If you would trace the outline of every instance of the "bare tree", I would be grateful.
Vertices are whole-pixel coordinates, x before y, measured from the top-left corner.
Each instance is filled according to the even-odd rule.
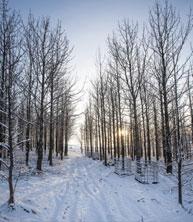
[[[14,158],[13,153],[14,149],[17,145],[17,141],[14,139],[18,137],[15,134],[15,125],[17,121],[17,117],[16,116],[18,107],[16,103],[18,97],[19,91],[17,84],[21,73],[20,69],[21,49],[21,37],[18,30],[21,30],[21,21],[19,15],[15,12],[11,12],[8,8],[7,1],[2,0],[1,3],[1,10],[0,27],[1,33],[0,38],[1,48],[0,55],[2,59],[1,70],[1,83],[3,87],[1,90],[1,108],[0,106],[1,114],[1,121],[4,122],[0,125],[4,127],[1,136],[0,146],[1,150],[3,149],[7,149],[9,153],[9,161],[8,165],[7,163],[1,159],[0,160],[8,169],[9,196],[9,200],[8,202],[11,207],[14,203],[14,197],[13,176]]]
[[[170,5],[168,1],[165,1],[164,5],[161,5],[161,3],[155,3],[154,7],[150,11],[149,21],[150,29],[151,47],[156,58],[155,62],[155,76],[159,86],[161,95],[160,96],[163,108],[164,126],[164,147],[166,154],[167,173],[172,173],[172,158],[171,135],[170,123],[169,110],[169,95],[171,91],[171,79],[175,72],[176,68],[179,64],[180,57],[184,46],[190,33],[192,27],[191,20],[191,16],[189,16],[186,24],[182,24],[181,19],[176,12],[174,8]],[[175,59],[172,58],[175,53]]]

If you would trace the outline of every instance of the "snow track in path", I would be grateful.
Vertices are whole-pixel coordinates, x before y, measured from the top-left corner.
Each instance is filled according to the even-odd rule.
[[[142,221],[147,222],[179,222],[184,221],[189,222],[193,222],[193,217],[178,206],[176,197],[176,193],[170,191],[173,185],[167,177],[161,176],[159,184],[145,185],[141,184],[134,180],[134,176],[126,177],[120,177],[113,173],[113,168],[108,168],[104,166],[98,161],[94,161],[82,156],[76,151],[72,151],[69,157],[60,164],[53,167],[47,167],[42,176],[29,177],[28,180],[20,180],[18,186],[16,196],[19,207],[13,212],[6,211],[0,208],[0,222],[10,221],[19,222],[109,222],[138,222]],[[0,185],[0,193],[3,193],[3,200],[0,198],[0,206],[6,199],[7,192],[4,192],[5,184]],[[22,210],[27,208],[29,212]]]

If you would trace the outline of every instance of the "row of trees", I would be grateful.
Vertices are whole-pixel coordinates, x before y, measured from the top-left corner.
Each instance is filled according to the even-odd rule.
[[[91,90],[89,103],[85,111],[85,121],[81,128],[82,140],[84,144],[86,154],[93,156],[94,153],[99,153],[100,160],[104,160],[104,164],[108,165],[108,158],[115,159],[122,157],[124,167],[124,157],[129,156],[134,160],[144,158],[146,162],[151,162],[152,158],[157,160],[163,159],[165,163],[167,173],[172,173],[172,162],[177,160],[178,168],[179,194],[179,202],[182,203],[181,178],[182,160],[190,157],[193,138],[193,115],[192,92],[193,83],[192,66],[192,50],[189,45],[189,39],[192,29],[193,23],[191,11],[184,23],[174,8],[166,1],[163,5],[159,2],[154,5],[149,13],[149,22],[143,29],[139,29],[138,23],[131,22],[126,20],[119,24],[116,32],[108,38],[108,54],[106,60],[102,59],[99,52],[97,60],[97,78],[92,84],[93,89]]]
[[[30,13],[26,22],[24,22],[18,13],[9,9],[7,0],[1,0],[0,3],[0,169],[5,166],[8,170],[8,178],[10,194],[9,204],[14,204],[14,198],[13,176],[14,158],[14,149],[21,147],[25,153],[25,160],[27,167],[29,164],[29,156],[30,150],[35,149],[37,153],[37,170],[42,170],[43,151],[49,150],[48,155],[49,164],[53,165],[52,157],[54,152],[63,159],[63,155],[68,155],[68,142],[72,134],[74,119],[74,98],[75,94],[74,90],[75,82],[71,76],[71,69],[70,64],[72,50],[65,32],[62,27],[60,22],[52,26],[50,19],[45,17],[37,19]]]

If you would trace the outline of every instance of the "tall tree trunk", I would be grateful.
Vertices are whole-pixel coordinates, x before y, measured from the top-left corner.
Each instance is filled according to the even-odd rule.
[[[57,99],[56,115],[56,120],[55,129],[56,127],[55,134],[55,144],[56,156],[58,156],[59,150],[59,145],[58,147],[59,143],[59,118],[58,114],[59,110],[58,111],[59,107],[59,99]]]
[[[37,160],[37,170],[42,170],[43,151],[43,136],[44,120],[44,97],[45,91],[44,93],[45,89],[45,64],[43,64],[42,82],[41,89],[41,98],[40,107],[39,124],[39,138],[37,150],[38,157]]]
[[[61,123],[60,134],[60,156],[61,160],[63,160],[64,148],[64,124]]]
[[[159,160],[160,152],[159,142],[158,133],[158,127],[157,116],[157,112],[156,108],[155,101],[153,101],[153,105],[154,117],[154,134],[155,140],[156,154],[156,158],[157,162]]]
[[[49,165],[51,166],[53,165],[53,161],[52,156],[54,145],[54,136],[53,121],[53,98],[54,88],[54,84],[53,73],[51,73],[50,82],[50,127],[49,134],[50,132],[49,136],[50,135],[49,141],[50,139],[49,144],[50,142],[49,147]]]
[[[13,130],[13,122],[12,124],[13,119],[12,112],[13,106],[12,95],[11,91],[13,86],[12,83],[13,79],[12,78],[12,72],[10,69],[9,73],[8,82],[9,80],[8,93],[8,136],[9,154],[9,158],[10,162],[9,171],[8,181],[9,185],[9,199],[8,201],[9,205],[14,204],[14,197],[13,180],[13,169],[14,165],[13,154],[13,134],[12,136]]]
[[[32,77],[32,63],[30,62],[29,78],[28,89],[27,105],[26,109],[27,115],[26,113],[27,119],[26,136],[26,166],[28,166],[29,160],[30,144],[32,144],[31,140],[30,142],[30,137],[31,121],[31,99]]]
[[[65,146],[64,155],[67,156],[68,154],[68,139],[69,129],[68,128],[69,116],[67,106],[66,108],[65,123]]]
[[[164,78],[163,79],[163,84],[162,82],[163,92],[163,102],[164,112],[165,128],[165,133],[166,149],[166,157],[167,163],[166,161],[167,166],[166,169],[167,173],[172,173],[172,158],[171,141],[170,131],[169,120],[168,103],[167,92],[166,88],[166,84]]]
[[[29,163],[29,159],[30,145],[31,143],[29,139],[30,139],[30,131],[31,125],[30,120],[31,122],[31,106],[30,97],[29,99],[28,97],[29,101],[27,101],[27,120],[28,124],[27,122],[26,135],[26,165],[27,167]]]
[[[139,138],[139,133],[138,122],[137,107],[136,103],[136,99],[134,97],[133,101],[133,105],[134,121],[134,146],[136,158],[138,160],[140,160],[141,156],[141,148]]]
[[[140,89],[140,95],[141,105],[142,115],[141,113],[142,117],[143,131],[143,143],[145,158],[145,163],[147,160],[147,154],[146,139],[146,132],[145,121],[144,110],[144,106],[142,97],[142,93]]]

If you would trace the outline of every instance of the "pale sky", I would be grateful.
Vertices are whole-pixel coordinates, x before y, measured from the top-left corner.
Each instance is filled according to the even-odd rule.
[[[102,52],[105,52],[105,48],[107,36],[115,29],[118,22],[126,18],[134,21],[138,21],[141,25],[147,21],[149,7],[151,7],[155,1],[153,0],[9,0],[10,7],[20,11],[21,15],[25,18],[28,14],[30,9],[35,16],[48,16],[55,21],[59,19],[62,23],[64,28],[71,43],[74,48],[73,57],[73,64],[75,67],[75,72],[78,77],[80,86],[86,80],[88,84],[90,79],[93,79],[95,75],[95,59],[97,50],[100,48]],[[186,15],[190,6],[193,8],[193,0],[170,0],[177,9],[182,15]],[[84,101],[78,106],[83,107],[85,103]]]

